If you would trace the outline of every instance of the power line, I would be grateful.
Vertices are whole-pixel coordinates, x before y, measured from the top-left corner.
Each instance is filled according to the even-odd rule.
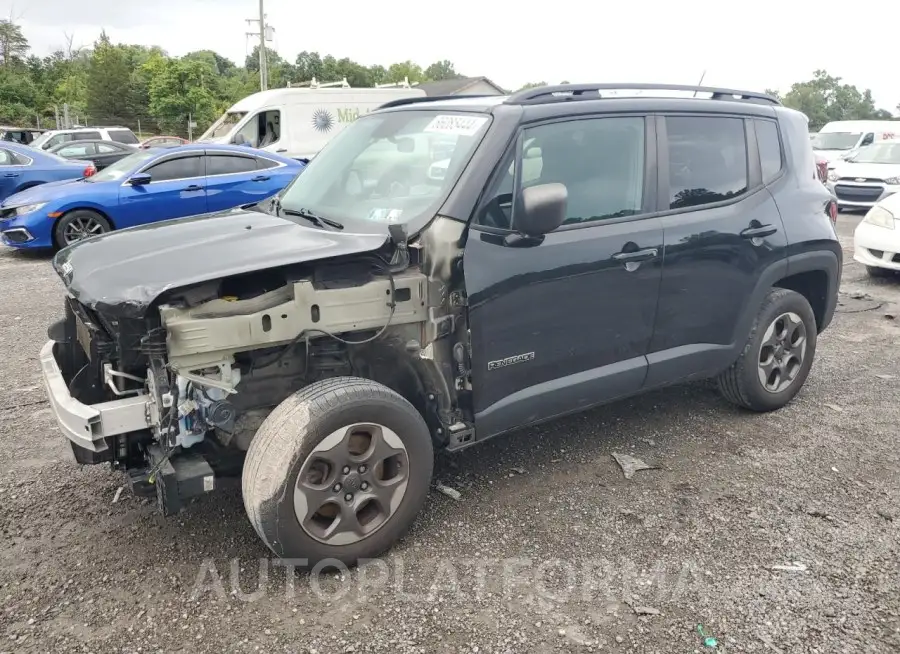
[[[248,24],[258,23],[259,27],[259,32],[246,32],[247,36],[259,37],[260,41],[258,53],[259,53],[260,85],[262,92],[268,89],[268,71],[266,51],[266,41],[271,41],[274,33],[274,28],[266,23],[266,16],[264,12],[264,0],[259,0],[259,18],[249,19],[245,19]]]

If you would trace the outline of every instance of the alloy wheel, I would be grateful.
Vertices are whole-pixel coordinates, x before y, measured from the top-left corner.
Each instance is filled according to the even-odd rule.
[[[780,393],[787,389],[797,379],[805,359],[807,347],[806,327],[799,315],[793,312],[785,312],[776,317],[768,327],[763,337],[758,359],[758,374],[760,383],[769,393]]]
[[[321,441],[309,455],[300,470],[294,488],[294,508],[297,519],[306,533],[317,541],[330,545],[348,545],[366,538],[388,522],[399,506],[406,492],[409,462],[406,448],[398,435],[386,427],[377,424],[357,423],[337,430]]]

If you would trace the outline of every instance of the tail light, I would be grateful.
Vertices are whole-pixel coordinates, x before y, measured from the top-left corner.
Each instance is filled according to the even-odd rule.
[[[827,206],[826,212],[833,225],[837,226],[836,225],[838,214],[838,203],[834,200],[830,200]]]
[[[828,173],[827,166],[827,162],[823,161],[816,161],[816,167],[819,180],[824,184],[827,180]]]
[[[94,175],[97,171],[96,167],[93,164],[89,164],[85,169],[83,173],[84,178]]]

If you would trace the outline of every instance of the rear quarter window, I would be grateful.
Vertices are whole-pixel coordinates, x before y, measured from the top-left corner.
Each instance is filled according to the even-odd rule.
[[[768,183],[778,177],[782,169],[783,163],[782,147],[777,124],[773,121],[756,119],[755,124],[763,182]]]

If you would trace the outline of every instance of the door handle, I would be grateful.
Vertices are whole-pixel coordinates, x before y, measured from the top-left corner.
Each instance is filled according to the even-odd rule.
[[[778,231],[776,226],[771,225],[758,225],[760,226],[749,227],[740,232],[740,236],[746,239],[763,238],[774,234]]]
[[[203,187],[202,187],[198,185],[191,185],[183,189],[183,191],[198,191],[203,190]]]
[[[18,173],[9,172],[4,174],[4,177],[10,178],[14,178],[19,176],[19,173]]]
[[[632,262],[640,262],[654,258],[658,256],[658,250],[654,248],[640,250],[627,252],[623,251],[615,254],[611,257],[616,260],[627,263]]]
[[[276,153],[282,153],[287,152],[287,149],[285,148],[281,148],[276,150]]]
[[[257,176],[251,179],[251,181],[256,182],[266,181],[270,180],[270,176],[264,176],[260,175],[262,176]]]

